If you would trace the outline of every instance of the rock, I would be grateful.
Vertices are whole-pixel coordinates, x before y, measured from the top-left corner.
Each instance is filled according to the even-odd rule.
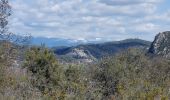
[[[149,50],[149,53],[151,53],[155,55],[159,55],[167,58],[170,58],[170,31],[165,31],[167,32],[158,33],[160,34],[156,35],[155,40],[153,41]]]

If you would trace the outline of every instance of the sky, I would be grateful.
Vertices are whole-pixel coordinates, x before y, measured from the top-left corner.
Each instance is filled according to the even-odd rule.
[[[155,35],[161,32],[170,30],[170,0],[9,0],[13,10],[13,14],[10,18],[9,26],[10,24],[10,31],[19,34],[30,34],[33,36],[38,37],[59,38],[80,40],[113,41],[120,40],[130,38],[138,38],[146,40],[153,40]]]

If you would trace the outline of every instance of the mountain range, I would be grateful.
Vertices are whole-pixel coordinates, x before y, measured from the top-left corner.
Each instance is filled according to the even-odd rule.
[[[155,56],[160,56],[168,58],[170,58],[170,31],[165,31],[156,35],[154,41],[152,42],[139,39],[129,39],[118,41],[107,42],[101,43],[101,41],[91,41],[75,40],[69,39],[51,38],[35,37],[31,38],[31,45],[35,45],[39,46],[43,43],[44,44],[48,47],[51,48],[59,59],[60,60],[66,62],[90,62],[98,61],[104,57],[112,56],[119,52],[120,52],[129,48],[139,48]]]
[[[134,48],[132,47],[139,48],[145,50],[147,54],[151,54],[154,56],[159,56],[164,57],[169,59],[170,57],[170,31],[164,31],[166,32],[162,32],[156,35],[154,41],[152,42],[139,39],[128,39],[120,41],[116,41],[103,43],[91,44],[87,44],[75,46],[65,47],[61,47],[53,48],[55,54],[61,59],[67,62],[93,62],[103,58],[104,57],[112,56],[119,52],[120,52],[129,48]]]
[[[39,46],[43,44],[42,43],[46,46],[51,48],[52,47],[70,46],[76,46],[81,44],[94,43],[94,44],[97,43],[101,43],[101,41],[91,40],[77,40],[71,39],[57,38],[53,38],[39,37],[32,37],[30,41],[31,41],[31,45],[35,45]]]
[[[150,47],[151,43],[151,42],[143,40],[137,39],[126,39],[126,40],[110,42],[94,44],[87,44],[75,46],[67,47],[61,47],[53,48],[54,51],[58,58],[63,59],[63,60],[69,62],[93,62],[98,60],[104,57],[110,56],[115,54],[128,48],[136,47],[139,48],[146,50]]]

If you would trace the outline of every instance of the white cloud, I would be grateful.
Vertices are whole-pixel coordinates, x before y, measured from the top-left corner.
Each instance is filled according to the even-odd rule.
[[[117,5],[121,6],[128,5],[132,5],[145,4],[153,4],[161,2],[163,0],[99,0],[99,1],[109,5],[115,5],[113,6]]]
[[[136,34],[131,34],[136,32],[151,33],[161,30],[165,26],[158,25],[157,20],[162,21],[162,20],[167,21],[170,15],[167,11],[162,15],[157,11],[159,8],[159,3],[163,2],[163,0],[35,0],[37,1],[29,0],[14,0],[10,2],[13,7],[14,12],[11,23],[11,31],[18,33],[32,33],[32,35],[36,36],[55,37],[60,38],[83,39],[87,40],[90,39],[96,39],[100,38],[101,40],[105,39],[108,40],[113,39],[117,40],[118,39],[122,39],[131,37],[135,37]]]
[[[153,31],[157,29],[157,26],[155,24],[151,23],[141,23],[141,24],[134,26],[134,30],[138,31],[139,32],[149,32]]]

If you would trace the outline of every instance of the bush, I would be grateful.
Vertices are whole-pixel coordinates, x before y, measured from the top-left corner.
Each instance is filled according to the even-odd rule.
[[[119,54],[114,57],[105,59],[98,65],[96,67],[93,77],[94,78],[96,83],[99,82],[98,89],[99,87],[102,92],[103,96],[103,98],[109,98],[113,96],[118,99],[125,100],[134,100],[138,99],[145,100],[153,100],[153,98],[170,98],[169,91],[169,75],[170,69],[169,71],[170,65],[170,61],[167,60],[162,58],[155,58],[153,59],[146,56],[145,53],[137,49],[130,49],[128,50],[123,52]]]

